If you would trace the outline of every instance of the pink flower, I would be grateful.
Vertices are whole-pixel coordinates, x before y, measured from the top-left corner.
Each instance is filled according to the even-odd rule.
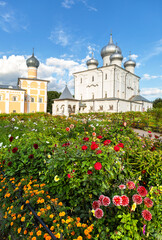
[[[122,148],[124,148],[124,144],[122,143],[118,143],[120,144],[116,145]]]
[[[93,209],[95,210],[100,207],[100,201],[93,201],[92,206]]]
[[[125,126],[126,128],[127,123],[125,122],[124,121],[123,126]]]
[[[106,196],[103,195],[100,195],[99,199],[102,203],[102,199]]]
[[[151,131],[148,131],[148,133],[151,133]]]
[[[111,201],[110,202],[110,198],[106,196],[104,197],[103,197],[102,201],[102,205],[105,206],[109,206]]]
[[[84,144],[82,147],[82,150],[86,150],[87,148],[86,144],[85,146]]]
[[[100,135],[96,137],[99,139],[102,139],[102,136]]]
[[[120,147],[118,146],[114,146],[114,149],[117,153],[120,149]]]
[[[109,145],[111,142],[111,140],[106,140],[103,142],[105,147],[105,145]]]
[[[99,219],[103,217],[104,213],[103,215],[103,210],[101,208],[97,208],[95,211],[95,217]]]
[[[101,154],[103,152],[101,150],[97,150],[96,154]]]
[[[71,130],[70,129],[68,126],[66,129],[67,132]]]
[[[146,197],[144,200],[144,204],[149,208],[151,208],[153,205],[153,201],[150,199]]]
[[[100,170],[102,168],[102,164],[100,162],[96,162],[94,165],[95,170]]]
[[[119,206],[122,204],[122,198],[120,196],[116,195],[117,196],[114,196],[112,200],[114,204],[114,205]]]
[[[133,203],[134,202],[138,205],[142,203],[142,197],[140,195],[136,194],[134,194],[132,198],[133,199]]]
[[[143,218],[147,221],[150,221],[152,218],[152,214],[147,210],[143,210],[142,213]]]
[[[93,171],[89,170],[87,172],[88,175],[92,174],[92,172]]]
[[[94,142],[92,142],[91,147],[92,151],[93,150],[97,149],[99,145]]]
[[[119,189],[125,189],[127,187],[123,184],[121,185],[119,185]]]
[[[134,189],[135,187],[135,186],[134,182],[130,181],[127,182],[128,189]]]
[[[84,141],[89,141],[89,138],[88,137],[84,137],[83,140]]]
[[[148,193],[148,191],[144,188],[146,187],[140,186],[137,188],[137,192],[143,197],[145,197]]]
[[[74,177],[70,175],[72,174],[67,174],[68,178],[72,178]]]
[[[94,133],[93,131],[92,136],[94,136],[95,138],[96,134],[95,131]]]
[[[123,195],[121,197],[122,201],[121,205],[123,206],[127,206],[129,203],[129,198],[127,196]]]

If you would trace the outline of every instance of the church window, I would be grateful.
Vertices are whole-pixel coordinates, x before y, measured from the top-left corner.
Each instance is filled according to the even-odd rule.
[[[99,108],[100,111],[104,110],[103,109],[103,105],[100,105]]]
[[[31,102],[34,102],[34,97],[31,97]]]
[[[16,113],[16,110],[13,110],[13,113]]]
[[[82,99],[82,93],[81,95],[81,101]]]
[[[92,93],[92,99],[94,99],[94,93]]]
[[[43,98],[39,98],[39,103],[42,103],[43,102]]]
[[[13,101],[17,101],[17,97],[15,96],[13,96]]]
[[[80,80],[80,83],[82,83],[82,77]]]
[[[113,105],[109,105],[109,109],[112,110],[113,110]]]
[[[94,76],[92,76],[92,81],[94,81]]]
[[[105,92],[105,98],[107,98],[107,92]]]
[[[2,96],[0,94],[0,101],[2,101]]]
[[[93,111],[93,106],[90,106],[90,111]]]
[[[27,97],[25,95],[24,101],[27,101]]]
[[[107,80],[107,74],[105,74],[105,80]]]

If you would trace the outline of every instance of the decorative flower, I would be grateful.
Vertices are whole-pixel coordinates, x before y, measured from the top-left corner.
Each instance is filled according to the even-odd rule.
[[[117,196],[114,196],[112,200],[114,204],[114,205],[119,206],[122,204],[122,198],[120,196],[116,195]]]
[[[57,182],[60,180],[57,174],[54,178],[54,181]]]
[[[141,173],[144,174],[146,173],[146,170],[142,170]]]
[[[142,202],[143,201],[141,196],[137,194],[134,194],[132,198],[134,203],[137,203],[135,204],[140,205]]]
[[[9,139],[10,142],[12,142],[14,138],[12,135]]]
[[[66,129],[67,132],[71,130],[70,129],[68,126]]]
[[[96,135],[95,131],[94,133],[93,131],[92,136],[95,137]]]
[[[153,201],[150,199],[146,197],[144,200],[144,204],[149,208],[151,208],[153,205]]]
[[[31,153],[28,157],[29,159],[33,159],[34,157],[33,153],[32,155]]]
[[[8,164],[8,166],[11,166],[12,164],[11,160]]]
[[[143,228],[143,233],[145,236],[145,229],[146,225],[144,225]]]
[[[38,149],[38,144],[34,144],[33,147],[36,149]]]
[[[104,214],[102,209],[101,208],[97,208],[95,211],[95,217],[99,219],[103,217]]]
[[[84,141],[89,141],[89,138],[88,137],[84,137],[83,140]]]
[[[49,153],[47,156],[50,160],[51,156]]]
[[[140,186],[137,188],[137,192],[143,197],[145,197],[148,193],[148,191],[144,188],[146,187]]]
[[[98,201],[93,201],[92,206],[93,209],[95,210],[100,207],[100,202]]]
[[[120,190],[121,189],[125,189],[127,187],[123,184],[118,186]]]
[[[72,125],[71,123],[70,128],[73,129],[74,127],[73,123]]]
[[[127,182],[128,189],[134,189],[135,187],[135,186],[134,182],[130,181]]]
[[[105,206],[109,206],[111,201],[110,202],[110,198],[106,196],[104,197],[103,197],[102,201],[102,205]]]
[[[67,174],[68,178],[72,178],[74,177],[70,175],[72,174]]]
[[[18,150],[17,146],[16,148],[15,146],[12,150],[13,153],[16,153]]]
[[[102,164],[100,162],[96,162],[94,165],[95,170],[100,170],[102,168]]]
[[[120,149],[120,147],[116,145],[115,147],[114,145],[114,149],[117,153]]]
[[[90,171],[89,169],[87,172],[88,175],[91,175],[92,173],[91,169]]]
[[[116,145],[122,148],[124,148],[124,144],[122,143],[118,143],[120,144]]]
[[[102,136],[100,135],[96,137],[99,139],[102,139]]]
[[[135,211],[136,207],[136,203],[133,203],[131,210],[131,211]]]
[[[102,152],[102,150],[97,150],[96,154],[101,154]]]
[[[151,215],[150,211],[146,210],[143,210],[142,213],[143,218],[147,221],[150,221],[152,218],[152,213]]]
[[[102,200],[105,196],[104,195],[100,195],[99,200],[100,201],[102,202]]]
[[[82,147],[82,150],[86,150],[87,148],[86,144],[85,146],[84,144]]]
[[[121,205],[123,206],[127,206],[129,203],[129,198],[127,196],[123,195],[121,197],[122,201]]]
[[[103,142],[105,147],[105,145],[109,145],[111,142],[111,140],[106,140]]]
[[[99,145],[94,142],[92,142],[91,147],[92,151],[93,150],[97,149]]]

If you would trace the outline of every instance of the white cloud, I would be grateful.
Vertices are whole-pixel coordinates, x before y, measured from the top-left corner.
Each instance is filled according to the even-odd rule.
[[[6,4],[6,2],[2,1],[0,1],[0,6],[5,6]]]
[[[71,39],[70,35],[65,32],[66,31],[61,28],[57,28],[53,31],[52,31],[49,38],[53,43],[58,44],[65,47],[65,46],[69,45],[70,39]]]
[[[137,61],[136,66],[138,69],[141,65],[141,63],[139,62],[138,63]]]
[[[153,79],[162,78],[162,75],[157,75],[159,76],[153,75],[151,75],[146,73],[145,75],[144,73],[141,79],[144,80],[149,80]]]
[[[143,88],[142,87],[141,92],[140,94],[146,97],[151,100],[156,99],[154,98],[158,98],[162,96],[162,89],[160,88]]]
[[[139,56],[135,54],[131,54],[131,58],[134,60],[136,60],[138,57]]]
[[[153,48],[151,50],[147,51],[147,55],[141,60],[146,61],[155,56],[157,56],[161,54],[162,52],[162,39],[159,40],[154,43],[154,44]]]
[[[80,2],[90,11],[95,11],[96,13],[97,9],[95,7],[91,6],[88,4],[88,0],[63,0],[62,3],[61,3],[63,7],[69,9],[74,5],[79,2]]]
[[[70,9],[73,4],[74,6],[74,1],[72,0],[65,0],[62,2],[62,6],[69,9],[69,7]]]

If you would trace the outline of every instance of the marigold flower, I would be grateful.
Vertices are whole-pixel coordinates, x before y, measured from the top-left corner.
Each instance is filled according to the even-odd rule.
[[[150,199],[146,197],[144,200],[144,204],[149,208],[151,208],[153,205],[153,201]]]
[[[25,217],[22,217],[21,220],[21,222],[24,222],[25,221]]]
[[[102,168],[102,164],[100,162],[96,162],[94,165],[95,170],[100,170]]]
[[[145,197],[148,193],[148,191],[144,188],[146,187],[140,186],[137,188],[137,192],[143,197]]]
[[[131,210],[131,211],[135,211],[136,207],[136,203],[133,203]]]
[[[102,209],[101,208],[97,208],[95,211],[95,217],[99,219],[103,217],[104,214]]]
[[[119,206],[122,204],[122,200],[120,196],[116,195],[117,196],[114,196],[112,200],[114,204],[114,205]]]
[[[21,227],[17,229],[19,230],[17,230],[19,234],[21,232],[21,228]]]
[[[36,237],[32,237],[32,240],[36,240]]]
[[[85,229],[84,232],[85,235],[88,235],[89,233],[88,229]]]
[[[38,230],[36,234],[38,235],[36,236],[41,236],[42,232],[40,229],[39,232]]]
[[[27,233],[27,230],[24,230],[24,235],[28,234]]]
[[[54,236],[57,238],[60,238],[60,233],[58,233]]]
[[[152,218],[152,214],[147,210],[143,210],[142,213],[143,218],[147,221],[150,221]]]

